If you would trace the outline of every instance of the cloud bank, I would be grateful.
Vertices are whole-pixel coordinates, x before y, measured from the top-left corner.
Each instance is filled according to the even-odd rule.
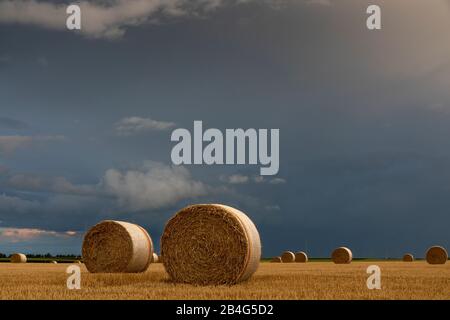
[[[64,141],[65,137],[60,135],[52,136],[35,136],[13,135],[8,136],[0,136],[0,155],[9,155],[15,152],[17,149],[29,147],[34,145],[43,143],[52,142]]]
[[[175,126],[176,124],[172,122],[159,121],[148,118],[136,117],[127,117],[120,120],[116,125],[116,131],[118,135],[125,136],[129,136],[144,133],[150,131],[161,131],[169,129]]]
[[[155,209],[175,204],[179,201],[184,199],[204,196],[208,194],[209,187],[200,181],[193,180],[188,170],[183,167],[167,166],[159,164],[153,165],[134,170],[121,171],[116,169],[109,169],[105,174],[101,184],[103,189],[117,198],[120,206],[134,210]]]
[[[189,171],[184,167],[168,166],[160,163],[148,162],[137,168],[123,170],[112,168],[106,171],[98,184],[86,185],[72,183],[64,177],[48,177],[40,175],[28,174],[23,173],[10,175],[7,180],[5,186],[16,191],[30,191],[53,194],[99,198],[105,198],[115,201],[117,207],[123,210],[137,211],[158,209],[173,205],[182,200],[205,196],[214,191],[214,188],[202,182],[193,179]],[[37,201],[32,201],[13,196],[0,195],[0,210],[24,211],[37,210],[41,204]]]
[[[17,242],[33,240],[40,238],[49,237],[72,237],[78,235],[78,233],[74,231],[59,232],[40,229],[32,228],[0,228],[0,239],[4,241],[13,242]]]
[[[95,38],[107,38],[111,39],[121,37],[125,34],[127,27],[140,25],[164,18],[173,18],[185,16],[201,16],[221,7],[249,2],[255,0],[118,0],[86,1],[77,2],[81,9],[82,34]],[[0,2],[0,23],[28,24],[56,30],[65,30],[67,16],[66,11],[67,5],[33,0],[6,0]],[[328,0],[306,0],[305,3],[329,4]],[[285,0],[271,0],[264,2],[277,6]]]

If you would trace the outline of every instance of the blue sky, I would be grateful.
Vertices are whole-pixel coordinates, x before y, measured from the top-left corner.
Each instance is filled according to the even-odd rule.
[[[166,220],[182,207],[192,203],[221,202],[240,208],[254,220],[261,234],[264,256],[272,256],[284,250],[308,250],[312,256],[327,256],[335,246],[351,246],[356,256],[398,256],[408,251],[421,256],[427,247],[436,243],[449,247],[450,167],[450,43],[448,38],[450,7],[447,0],[369,1],[382,7],[382,31],[368,31],[365,25],[367,1],[345,0],[251,1],[202,0],[196,1],[81,1],[83,32],[65,31],[63,2],[21,0],[12,2],[0,0],[0,252],[79,253],[84,231],[102,219],[134,221],[148,229],[157,244]],[[206,128],[280,128],[280,171],[276,177],[259,178],[259,166],[172,166],[170,132],[178,127],[192,129],[193,120],[202,120]]]

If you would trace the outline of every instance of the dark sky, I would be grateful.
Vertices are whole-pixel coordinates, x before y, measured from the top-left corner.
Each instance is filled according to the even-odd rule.
[[[348,245],[356,256],[397,256],[409,251],[421,257],[428,246],[436,244],[450,247],[448,227],[450,223],[450,5],[444,0],[361,1],[357,0],[264,1],[184,0],[82,1],[82,32],[65,31],[65,7],[59,2],[18,0],[13,2],[0,0],[0,252],[80,253],[83,232],[102,219],[126,220],[145,226],[157,244],[166,220],[186,204],[211,202],[232,205],[247,213],[255,222],[261,234],[264,256],[272,256],[284,250],[308,250],[312,256],[327,256],[334,247]],[[277,176],[259,178],[259,166],[171,166],[171,132],[177,127],[192,129],[193,120],[202,120],[205,128],[280,128],[280,170]],[[370,31],[366,28],[367,5],[378,4],[382,7],[382,30]]]

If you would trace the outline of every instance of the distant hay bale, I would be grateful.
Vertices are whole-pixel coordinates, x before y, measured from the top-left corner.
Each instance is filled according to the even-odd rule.
[[[414,256],[411,254],[408,253],[403,256],[403,261],[406,262],[413,262],[414,260]]]
[[[280,263],[282,262],[282,258],[278,256],[277,257],[273,257],[271,260],[272,263]]]
[[[27,262],[27,258],[25,254],[19,253],[15,253],[11,255],[10,260],[11,263],[25,263]]]
[[[291,263],[295,261],[295,254],[293,252],[289,251],[286,251],[282,253],[281,258],[282,262],[285,263]]]
[[[154,263],[158,263],[159,262],[159,258],[157,254],[155,253],[153,253],[152,262]]]
[[[308,257],[306,253],[302,251],[295,253],[295,262],[301,263],[305,263],[308,262]]]
[[[430,264],[444,264],[447,262],[448,258],[448,254],[445,248],[444,248],[440,246],[433,246],[428,249],[426,253],[426,261]]]
[[[353,256],[353,255],[350,249],[346,247],[339,247],[333,251],[331,256],[332,260],[335,264],[347,264],[351,263]]]
[[[55,264],[59,263],[58,262],[54,260],[49,263]]]
[[[79,260],[75,260],[74,263],[77,264],[81,264],[83,263]]]
[[[99,223],[91,228],[84,237],[82,249],[82,255],[84,263],[89,272],[96,273],[134,273],[146,271],[153,258],[153,243],[148,233],[141,227],[135,224],[118,221],[107,220]]]
[[[161,254],[164,266],[172,281],[202,285],[234,284],[249,279],[258,267],[261,255],[261,246],[259,234],[253,222],[243,213],[235,208],[218,204],[200,204],[185,207],[169,220],[166,226],[161,239]]]

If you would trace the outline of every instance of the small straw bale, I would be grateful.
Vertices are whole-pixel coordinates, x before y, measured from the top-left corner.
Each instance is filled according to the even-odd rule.
[[[283,263],[291,263],[295,261],[295,254],[293,252],[289,251],[286,251],[282,253],[281,258]]]
[[[83,263],[79,260],[75,260],[74,263],[77,264],[81,264]]]
[[[405,262],[413,262],[414,260],[414,256],[412,254],[408,253],[404,255],[402,260]]]
[[[295,262],[301,263],[305,263],[308,262],[308,257],[306,253],[302,251],[295,253]]]
[[[25,254],[19,253],[15,253],[11,255],[10,260],[11,263],[25,263],[27,262],[27,258]]]
[[[277,257],[273,257],[271,260],[272,263],[280,263],[282,262],[282,258],[278,256]]]
[[[58,262],[54,260],[49,263],[55,264],[59,263]]]
[[[83,241],[82,252],[83,261],[88,271],[92,273],[134,273],[146,271],[153,258],[153,243],[149,235],[143,228],[138,225],[126,222],[119,221],[105,220],[92,227],[85,236]]]
[[[153,253],[152,262],[154,263],[158,263],[159,262],[159,258],[157,254],[155,253]]]
[[[432,265],[439,264],[444,264],[447,262],[448,258],[448,254],[445,248],[441,246],[432,246],[427,250],[426,255],[426,261],[430,264],[434,264]]]
[[[350,249],[346,247],[339,247],[333,251],[331,256],[332,260],[335,264],[347,264],[351,263],[353,257],[352,253]]]
[[[161,239],[161,254],[164,266],[172,281],[200,285],[209,285],[234,284],[249,279],[258,268],[261,255],[261,246],[259,234],[253,222],[242,212],[234,208],[219,204],[199,204],[188,206],[180,211],[168,221]]]

